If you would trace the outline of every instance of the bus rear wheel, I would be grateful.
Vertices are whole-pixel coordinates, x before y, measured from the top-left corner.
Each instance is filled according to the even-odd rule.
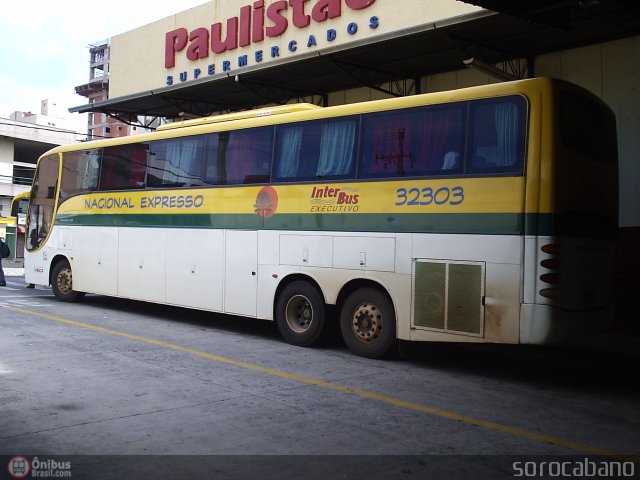
[[[52,289],[56,298],[62,301],[69,302],[75,302],[81,300],[84,296],[84,292],[78,292],[73,290],[72,271],[70,264],[67,260],[62,260],[55,265],[52,274]]]
[[[362,288],[350,294],[343,304],[340,313],[340,327],[343,339],[350,350],[357,355],[369,358],[380,358],[389,353],[396,341],[396,320],[393,306],[389,298],[381,292],[374,288]]]
[[[283,337],[288,343],[299,346],[310,346],[317,342],[323,334],[325,321],[325,309],[324,300],[321,294],[315,286],[305,281],[294,281],[283,289],[278,298],[275,315],[278,328]]]

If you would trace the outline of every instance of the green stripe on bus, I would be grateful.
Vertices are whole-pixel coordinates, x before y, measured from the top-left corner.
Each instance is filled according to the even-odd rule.
[[[587,237],[610,238],[616,235],[617,225],[614,220],[590,215],[571,215],[504,213],[442,214],[393,214],[389,213],[369,214],[277,214],[267,219],[254,214],[111,214],[58,215],[56,225],[161,228],[249,229],[304,231],[335,231],[358,232],[402,233],[476,234],[549,236],[553,235]]]
[[[525,219],[525,215],[514,213],[493,213],[489,214],[438,214],[434,215],[416,214],[324,214],[277,214],[266,219],[254,214],[206,214],[202,215],[174,214],[107,214],[59,215],[56,221],[56,225],[123,227],[246,229],[324,231],[416,233],[434,233],[516,235],[524,233],[525,228],[537,227],[538,222]]]

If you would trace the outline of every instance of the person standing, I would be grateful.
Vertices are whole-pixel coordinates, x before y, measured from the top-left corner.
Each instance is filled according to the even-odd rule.
[[[4,273],[2,265],[2,259],[10,257],[10,250],[7,244],[5,243],[3,238],[0,238],[0,286],[6,286],[6,282]]]

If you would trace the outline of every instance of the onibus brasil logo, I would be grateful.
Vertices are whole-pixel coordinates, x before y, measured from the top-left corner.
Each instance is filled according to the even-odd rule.
[[[31,473],[31,477],[52,478],[71,478],[71,461],[62,461],[51,459],[41,460],[35,457],[31,460],[23,456],[14,456],[8,461],[7,468],[11,478],[21,479],[26,478]]]
[[[9,462],[7,467],[8,471],[12,478],[25,478],[29,474],[31,470],[31,466],[29,460],[22,456],[16,456],[11,458]]]

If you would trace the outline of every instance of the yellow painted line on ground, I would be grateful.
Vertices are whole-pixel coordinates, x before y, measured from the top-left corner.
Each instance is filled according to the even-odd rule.
[[[316,386],[330,390],[346,393],[392,405],[409,410],[428,414],[467,424],[492,430],[531,440],[550,444],[578,451],[582,453],[610,457],[626,461],[640,462],[640,457],[620,453],[545,434],[537,433],[516,427],[496,423],[417,403],[411,402],[365,390],[350,387],[285,371],[270,368],[166,342],[76,321],[17,307],[8,307],[8,310],[39,317],[105,334],[116,336],[192,355],[225,364],[282,378]]]

